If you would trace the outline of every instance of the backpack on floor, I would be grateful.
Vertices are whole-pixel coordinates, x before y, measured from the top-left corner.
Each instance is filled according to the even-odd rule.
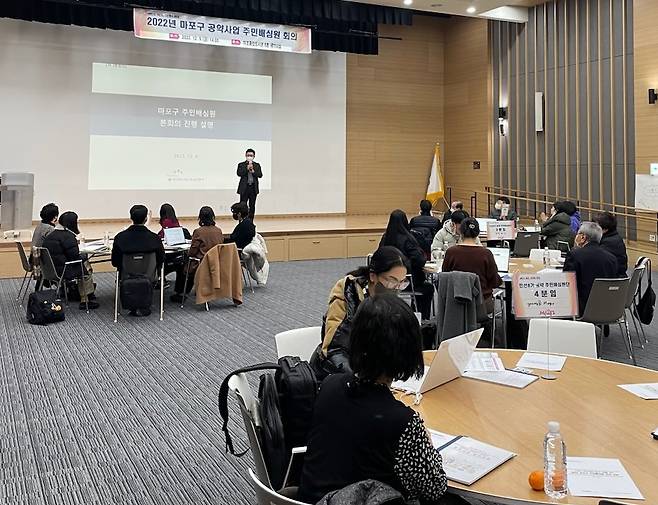
[[[29,295],[27,307],[27,319],[29,323],[37,325],[44,325],[65,320],[65,311],[64,304],[58,295],[56,289],[45,290],[34,292]]]
[[[219,393],[219,411],[223,421],[222,429],[225,435],[227,452],[240,457],[248,451],[236,454],[228,428],[228,382],[233,375],[262,370],[272,370],[276,372],[261,375],[258,396],[258,417],[260,421],[257,432],[272,485],[276,489],[280,488],[284,480],[287,463],[290,459],[293,447],[306,446],[309,431],[311,426],[313,409],[318,389],[316,378],[308,362],[301,360],[297,357],[286,356],[279,359],[278,363],[264,363],[232,371],[223,381]],[[301,468],[296,468],[291,471],[293,480],[300,475]]]
[[[130,275],[122,280],[120,284],[120,295],[121,305],[124,309],[131,310],[146,310],[151,308],[153,297],[153,284],[151,280],[145,276],[141,275]]]
[[[648,275],[648,284],[645,292],[642,295],[642,286],[641,281],[638,289],[637,314],[641,322],[646,325],[651,324],[654,314],[656,299],[656,295],[652,287],[652,282],[651,259],[644,257],[640,257],[636,263],[636,267],[646,260],[646,268],[645,270]]]

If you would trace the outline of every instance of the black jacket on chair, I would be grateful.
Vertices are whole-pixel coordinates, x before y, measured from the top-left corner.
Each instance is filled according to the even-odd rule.
[[[626,248],[623,239],[616,230],[615,231],[604,233],[600,242],[601,247],[607,250],[615,256],[617,260],[618,268],[617,274],[621,279],[627,275],[628,265],[628,260]]]
[[[247,160],[242,162],[237,165],[237,174],[240,178],[237,193],[242,196],[246,193],[248,185],[248,169],[247,171],[248,164]],[[259,178],[262,178],[262,170],[260,164],[256,162],[252,162],[254,170],[253,174],[253,183],[255,194],[259,194]]]
[[[563,271],[567,272],[572,271],[576,273],[579,308],[579,312],[582,316],[595,279],[600,278],[618,278],[617,272],[618,270],[617,260],[614,255],[602,247],[597,243],[589,243],[581,248],[574,248],[568,253],[564,264]],[[626,276],[625,272],[622,277]]]
[[[112,264],[116,269],[121,269],[124,254],[139,253],[148,253],[155,252],[157,269],[159,270],[164,262],[165,258],[165,252],[162,242],[158,236],[143,225],[133,225],[125,230],[117,234],[114,240],[111,259]]]
[[[43,242],[43,246],[48,250],[52,259],[57,274],[61,276],[64,270],[65,263],[69,261],[74,261],[82,259],[79,250],[77,239],[74,233],[68,230],[62,229],[55,229],[46,236]],[[67,267],[65,278],[68,280],[82,277],[79,263],[71,266]]]

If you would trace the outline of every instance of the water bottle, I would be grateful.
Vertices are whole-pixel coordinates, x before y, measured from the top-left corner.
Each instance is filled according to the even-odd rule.
[[[109,247],[110,239],[110,235],[108,231],[106,231],[104,232],[103,243],[105,247]]]
[[[544,485],[546,495],[553,499],[561,499],[567,496],[567,476],[566,447],[563,439],[560,433],[560,423],[553,421],[548,423],[548,431],[544,440]]]

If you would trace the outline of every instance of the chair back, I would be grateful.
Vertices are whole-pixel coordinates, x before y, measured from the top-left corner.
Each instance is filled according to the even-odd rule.
[[[543,261],[545,249],[531,249],[529,256],[530,261]],[[558,250],[548,249],[548,255],[551,260],[559,260],[561,257],[561,251]]]
[[[322,339],[320,326],[300,328],[282,332],[275,335],[275,340],[278,357],[289,356],[297,356],[302,360],[309,361],[315,350]]]
[[[636,267],[631,275],[629,283],[628,290],[626,298],[626,308],[629,309],[633,306],[633,302],[639,288],[640,279],[644,273],[645,267],[641,266],[642,267]]]
[[[590,323],[576,321],[553,319],[531,319],[529,327],[527,350],[533,352],[551,352],[591,358],[598,358],[595,326]]]
[[[155,251],[149,253],[127,253],[123,255],[122,262],[121,277],[142,275],[154,281],[157,279],[157,260]]]
[[[623,278],[621,279],[595,279],[581,320],[587,322],[599,325],[604,324],[615,324],[623,316],[625,311],[629,284],[629,278]]]
[[[38,252],[37,253],[38,260],[40,267],[42,279],[46,281],[59,282],[61,277],[58,275],[51,256],[49,250],[44,247],[38,247],[34,249]]]
[[[249,473],[256,496],[258,505],[309,505],[309,504],[292,499],[282,495],[276,492],[263,483],[251,469],[249,469]]]
[[[266,464],[264,455],[257,432],[257,426],[261,426],[258,416],[258,400],[255,398],[249,385],[245,374],[238,374],[233,376],[229,380],[229,387],[235,394],[239,405],[253,458],[255,465],[259,481],[263,483],[271,489],[272,486]]]
[[[27,273],[33,272],[33,267],[30,263],[27,256],[23,245],[20,241],[16,241],[16,243],[23,270]]]
[[[533,232],[519,231],[516,237],[514,247],[514,255],[517,257],[528,257],[532,249],[538,249],[540,244],[540,232]]]

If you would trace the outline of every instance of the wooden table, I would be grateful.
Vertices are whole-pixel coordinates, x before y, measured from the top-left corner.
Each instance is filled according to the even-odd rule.
[[[531,471],[543,468],[543,441],[548,421],[559,421],[569,456],[619,458],[645,497],[644,501],[614,500],[623,503],[658,504],[658,442],[649,435],[658,425],[658,401],[643,400],[620,388],[618,384],[658,382],[658,372],[613,362],[570,356],[555,381],[538,380],[521,390],[509,387],[463,378],[456,379],[425,394],[419,406],[414,407],[424,419],[426,427],[454,435],[466,435],[496,446],[515,452],[517,456],[470,486],[449,482],[450,487],[456,494],[504,504],[552,503],[543,492],[533,491],[528,484],[528,476]],[[497,351],[508,369],[515,366],[523,351]],[[554,504],[597,505],[599,498],[569,497]],[[432,353],[426,353],[426,362],[432,359]]]
[[[510,258],[509,269],[509,274],[511,275],[517,272],[533,274],[547,267],[540,261],[532,261],[528,258]],[[442,260],[438,262],[430,262],[425,266],[425,271],[430,274],[435,274],[441,271]],[[502,278],[504,274],[500,274]]]

